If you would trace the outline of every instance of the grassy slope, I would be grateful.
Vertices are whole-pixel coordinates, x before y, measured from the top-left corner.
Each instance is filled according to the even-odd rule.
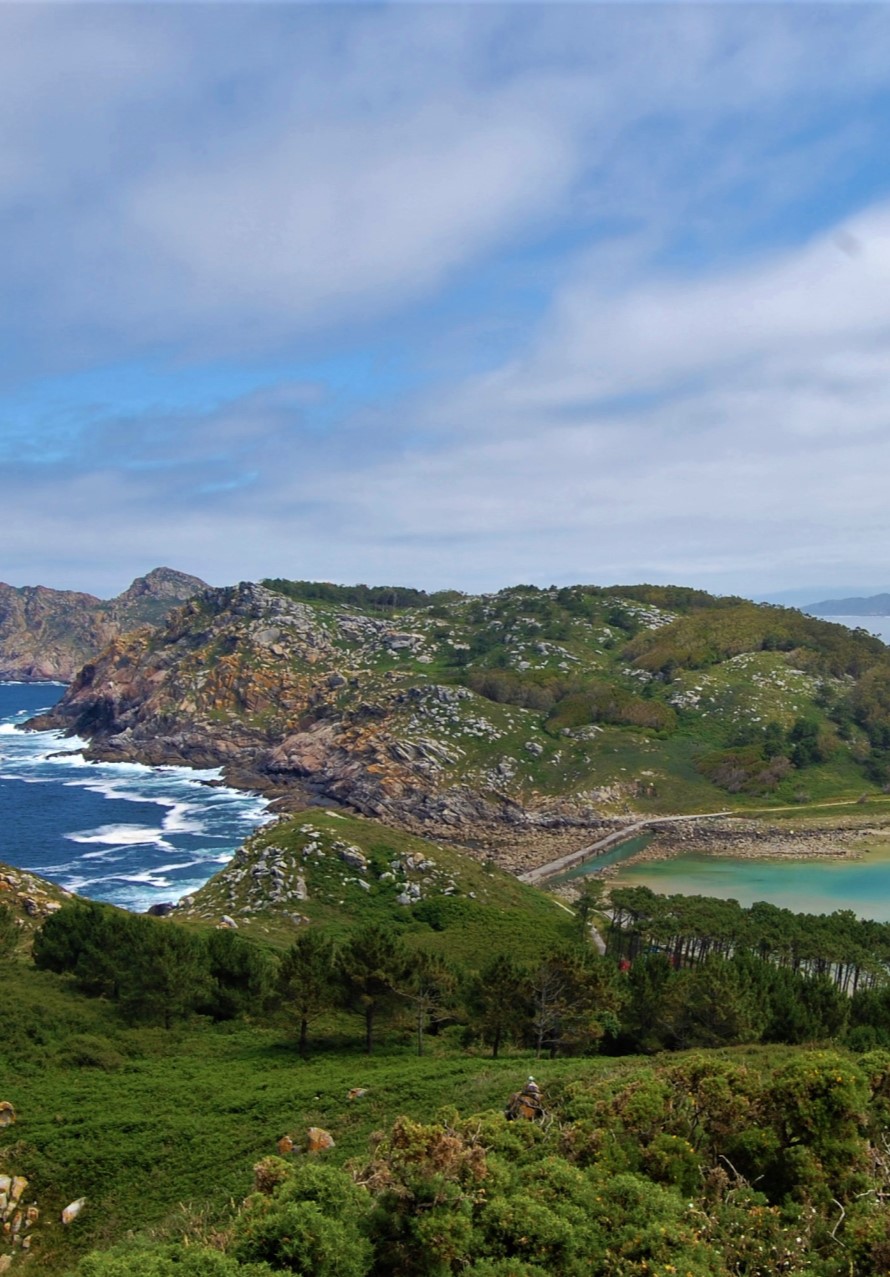
[[[261,828],[230,863],[177,911],[177,918],[214,924],[224,914],[237,919],[240,931],[272,944],[289,944],[302,924],[293,920],[295,914],[340,935],[360,922],[394,923],[408,943],[434,949],[464,965],[476,967],[500,949],[531,960],[546,946],[568,937],[572,921],[563,906],[492,865],[478,863],[463,852],[379,825],[376,821],[314,809]],[[368,861],[363,872],[341,857],[358,852]],[[415,904],[399,904],[398,899],[410,885],[419,894]],[[278,868],[280,885],[260,868],[264,861]]]
[[[29,1176],[26,1201],[36,1200],[41,1210],[34,1256],[22,1269],[50,1277],[69,1272],[78,1254],[147,1228],[162,1236],[210,1235],[229,1207],[250,1189],[252,1163],[272,1152],[284,1132],[301,1139],[309,1125],[320,1125],[333,1133],[337,1145],[329,1156],[336,1162],[367,1153],[371,1132],[385,1128],[400,1114],[426,1120],[451,1105],[465,1115],[502,1107],[532,1068],[545,1090],[556,1091],[562,1082],[633,1068],[636,1060],[582,1059],[532,1061],[529,1054],[512,1053],[497,1061],[449,1049],[447,1037],[430,1040],[430,1055],[418,1060],[406,1044],[409,1034],[391,1033],[380,1052],[369,1058],[359,1054],[355,1039],[330,1038],[312,1059],[300,1061],[286,1027],[194,1025],[172,1031],[122,1028],[110,1006],[80,998],[60,979],[15,963],[0,984],[0,1014],[7,1031],[0,1053],[3,1097],[13,1100],[19,1116],[17,1124],[0,1133],[0,1170]],[[65,1203],[85,1195],[89,1202],[75,1224],[64,1230],[57,1220]],[[789,1052],[781,1048],[732,1052],[736,1056],[775,1063]],[[347,1090],[366,1086],[367,1096],[350,1103]]]
[[[381,1051],[368,1059],[361,1052],[362,1026],[358,1018],[337,1012],[313,1028],[318,1054],[306,1062],[298,1058],[292,1025],[282,1007],[276,1024],[214,1025],[199,1020],[171,1030],[125,1027],[112,1005],[81,997],[67,980],[32,968],[23,954],[6,964],[0,984],[0,1099],[10,1099],[20,1116],[16,1125],[0,1132],[0,1172],[28,1176],[27,1200],[40,1205],[39,1247],[30,1266],[47,1277],[68,1271],[78,1253],[142,1228],[159,1227],[174,1235],[189,1226],[207,1227],[250,1188],[251,1166],[286,1132],[299,1138],[313,1124],[334,1132],[337,1159],[366,1153],[370,1132],[388,1126],[400,1113],[427,1119],[444,1105],[455,1105],[464,1113],[502,1105],[529,1072],[526,1057],[492,1061],[457,1050],[458,1027],[427,1039],[428,1058],[416,1059],[412,1024],[406,1014],[383,1033]],[[363,921],[392,922],[408,943],[439,951],[468,968],[478,967],[499,948],[531,961],[546,945],[568,937],[573,921],[562,905],[495,868],[447,847],[384,828],[373,821],[315,810],[262,827],[232,864],[209,882],[180,915],[194,926],[212,924],[223,911],[237,916],[240,932],[279,948],[298,932],[290,918],[295,909],[336,936]],[[576,1076],[605,1066],[591,1061],[540,1066],[544,1077]],[[74,1225],[64,1230],[57,1220],[64,1204],[85,1195],[89,1204]],[[270,898],[282,879],[250,871],[265,861],[284,872],[284,901]],[[413,905],[398,904],[397,896],[413,882],[420,896]],[[342,851],[367,857],[364,873],[342,859]],[[286,896],[302,878],[309,897],[295,903]],[[368,1087],[368,1096],[350,1104],[346,1092],[356,1086]]]

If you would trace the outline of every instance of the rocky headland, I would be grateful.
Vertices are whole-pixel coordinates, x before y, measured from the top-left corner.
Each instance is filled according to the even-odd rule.
[[[475,598],[453,594],[397,608],[366,601],[367,587],[358,606],[347,588],[288,582],[244,583],[220,589],[207,588],[171,611],[161,625],[119,633],[78,671],[57,707],[31,724],[88,738],[92,759],[221,768],[227,784],[266,793],[283,811],[336,805],[399,828],[452,842],[521,873],[645,817],[681,810],[720,811],[736,805],[729,795],[773,789],[776,802],[796,800],[807,767],[838,758],[836,792],[849,792],[851,767],[873,765],[867,734],[856,725],[857,702],[843,720],[838,709],[858,689],[850,669],[882,677],[887,650],[879,641],[793,612],[666,587],[577,587],[543,592],[527,586]],[[839,835],[750,821],[660,827],[648,855],[670,855],[693,846],[730,854],[833,854]],[[863,772],[861,784],[880,797],[880,787]],[[822,770],[823,792],[835,782]]]
[[[91,740],[89,756],[95,759],[222,768],[227,783],[260,791],[277,799],[282,810],[330,802],[408,828],[448,837],[471,832],[480,850],[513,840],[519,831],[550,848],[553,836],[598,826],[603,815],[589,799],[570,796],[528,804],[509,790],[517,768],[503,761],[468,775],[466,740],[491,744],[507,734],[489,712],[490,703],[461,687],[416,678],[416,657],[423,657],[424,636],[350,609],[310,607],[250,582],[204,592],[173,612],[163,629],[119,635],[77,674],[57,707],[30,725],[71,732]]]
[[[0,681],[70,681],[85,662],[103,650],[117,636],[146,624],[155,625],[163,621],[169,610],[207,586],[202,580],[167,568],[158,568],[136,580],[121,594],[107,602],[89,594],[42,587],[15,587],[0,582]]]

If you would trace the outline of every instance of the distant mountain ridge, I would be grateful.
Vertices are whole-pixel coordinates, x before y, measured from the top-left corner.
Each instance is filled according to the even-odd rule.
[[[806,605],[802,610],[822,616],[890,616],[890,593],[881,593],[866,597],[854,597],[824,600]]]
[[[14,587],[0,582],[0,680],[35,682],[51,680],[69,682],[79,669],[120,635],[148,624],[161,624],[172,609],[208,586],[196,577],[161,566],[136,580],[122,593],[107,602],[87,593],[51,589],[43,586]]]

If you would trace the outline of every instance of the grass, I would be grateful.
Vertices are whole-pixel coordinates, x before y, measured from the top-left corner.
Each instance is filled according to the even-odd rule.
[[[547,946],[569,938],[572,918],[553,900],[489,863],[480,863],[462,851],[386,827],[373,820],[314,809],[264,827],[248,839],[241,853],[192,897],[192,904],[177,911],[177,917],[206,925],[226,914],[237,918],[242,932],[279,947],[291,944],[300,927],[293,916],[307,918],[340,938],[356,925],[375,922],[395,925],[409,944],[432,949],[467,967],[479,967],[494,953],[505,950],[521,960],[532,960]],[[282,873],[282,898],[273,897],[273,880],[255,871],[266,855]],[[352,851],[360,851],[369,866],[363,873],[342,859]],[[398,898],[410,884],[422,894],[414,904],[400,904]],[[305,886],[307,898],[298,900]]]
[[[428,1040],[428,1055],[414,1056],[409,1026],[391,1028],[370,1058],[359,1052],[360,1029],[336,1017],[322,1027],[323,1038],[310,1059],[300,1060],[284,1012],[278,1026],[244,1023],[217,1026],[198,1020],[171,1031],[124,1027],[107,1004],[79,996],[66,981],[18,961],[7,964],[0,987],[0,1015],[7,1031],[0,1052],[0,1092],[16,1106],[18,1122],[0,1133],[0,1171],[28,1176],[25,1200],[40,1205],[33,1255],[23,1270],[49,1277],[69,1275],[82,1253],[142,1232],[159,1239],[212,1236],[251,1187],[253,1164],[276,1151],[278,1138],[289,1133],[299,1148],[310,1125],[330,1130],[336,1145],[325,1157],[337,1164],[366,1156],[374,1133],[387,1129],[400,1114],[426,1122],[455,1109],[462,1117],[502,1108],[532,1070],[545,1093],[556,1098],[567,1083],[625,1075],[653,1063],[633,1057],[535,1060],[530,1052],[511,1051],[499,1060],[458,1049],[452,1029]],[[773,1069],[799,1051],[782,1047],[752,1047],[714,1053],[757,1068]],[[88,1202],[75,1223],[64,1229],[58,1219],[63,1206],[82,1195]],[[355,1087],[366,1088],[365,1096],[350,1102],[348,1092]]]
[[[79,1254],[143,1229],[171,1235],[199,1216],[207,1226],[250,1190],[252,1163],[276,1151],[276,1141],[287,1132],[299,1142],[310,1125],[330,1129],[337,1145],[330,1155],[337,1162],[366,1154],[370,1136],[402,1114],[429,1121],[440,1108],[455,1107],[465,1115],[489,1108],[501,1109],[532,1067],[544,1087],[622,1065],[608,1060],[534,1061],[524,1052],[495,1061],[455,1050],[448,1033],[429,1039],[429,1056],[415,1058],[408,1028],[390,1031],[379,1053],[367,1058],[358,1051],[360,1029],[341,1019],[326,1024],[324,1048],[307,1061],[300,1060],[286,1023],[272,1029],[255,1024],[214,1026],[201,1021],[171,1031],[124,1028],[108,1005],[80,997],[63,980],[17,962],[7,966],[0,989],[0,1015],[7,1030],[0,1053],[0,1091],[17,1109],[18,1122],[0,1134],[0,1170],[28,1176],[27,1201],[37,1201],[41,1212],[32,1270],[46,1277],[69,1272]],[[62,1207],[83,1195],[88,1204],[75,1224],[64,1230],[58,1220]],[[359,1085],[368,1095],[351,1103],[346,1092]]]

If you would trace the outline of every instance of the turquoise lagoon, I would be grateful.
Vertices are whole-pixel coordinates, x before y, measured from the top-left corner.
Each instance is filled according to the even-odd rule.
[[[798,912],[818,914],[851,909],[857,916],[890,922],[890,854],[883,852],[867,853],[857,860],[813,859],[756,859],[715,856],[704,853],[691,853],[660,861],[642,861],[623,864],[611,885],[646,886],[659,893],[698,895],[737,899],[744,907],[761,900]],[[584,868],[597,869],[595,860]]]
[[[890,849],[866,852],[856,860],[825,858],[800,859],[729,857],[692,852],[662,860],[633,859],[652,841],[646,834],[628,840],[601,857],[594,858],[552,880],[552,886],[612,867],[616,872],[608,877],[610,886],[645,886],[660,894],[698,895],[738,900],[744,907],[763,900],[796,912],[819,914],[851,909],[857,916],[890,922]]]

